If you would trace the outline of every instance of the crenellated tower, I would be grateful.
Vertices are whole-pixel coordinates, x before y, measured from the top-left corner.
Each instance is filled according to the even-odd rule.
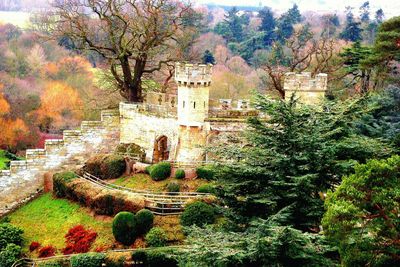
[[[290,99],[293,94],[296,94],[296,97],[298,97],[302,103],[311,104],[318,104],[325,96],[327,88],[327,84],[328,76],[324,73],[318,73],[313,80],[310,72],[305,72],[298,74],[293,72],[285,73],[284,87],[286,100]]]
[[[186,126],[201,126],[204,122],[208,115],[209,107],[209,89],[211,84],[212,68],[211,64],[207,65],[201,64],[197,65],[193,64],[186,64],[176,63],[175,74],[175,80],[178,85],[178,106],[177,110],[178,114],[178,124]]]

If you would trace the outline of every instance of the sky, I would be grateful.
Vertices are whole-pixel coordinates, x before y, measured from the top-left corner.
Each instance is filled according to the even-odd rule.
[[[268,6],[274,9],[279,10],[285,10],[292,6],[295,2],[298,5],[301,11],[306,11],[310,10],[317,11],[344,11],[346,6],[351,6],[356,7],[354,11],[358,11],[358,8],[367,0],[299,0],[297,1],[289,0],[221,0],[192,0],[200,4],[211,3],[225,5],[250,5],[257,6],[261,3],[262,6]],[[387,16],[387,17],[398,16],[400,15],[400,0],[369,0],[371,9],[371,13],[374,13],[377,9],[382,8]]]

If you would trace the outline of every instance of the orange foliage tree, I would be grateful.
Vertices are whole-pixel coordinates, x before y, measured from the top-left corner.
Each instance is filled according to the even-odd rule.
[[[41,130],[48,132],[53,131],[56,129],[63,129],[78,125],[83,116],[83,103],[77,91],[73,88],[61,82],[48,82],[41,97],[41,104],[39,108],[36,112]]]
[[[22,119],[18,118],[14,119],[10,117],[10,106],[8,102],[5,98],[3,92],[2,94],[3,85],[0,84],[0,147],[4,148],[9,149],[16,146],[18,142],[26,138],[29,132],[28,128]]]

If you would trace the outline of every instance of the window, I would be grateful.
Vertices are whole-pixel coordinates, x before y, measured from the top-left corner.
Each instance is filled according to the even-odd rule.
[[[206,102],[204,100],[204,108],[206,108]]]
[[[183,101],[183,108],[185,108],[185,101]]]
[[[194,110],[196,107],[196,103],[195,101],[193,107],[194,105]]]

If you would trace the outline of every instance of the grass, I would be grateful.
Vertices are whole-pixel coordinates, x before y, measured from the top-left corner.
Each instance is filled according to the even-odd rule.
[[[149,175],[145,174],[137,174],[133,176],[122,177],[114,181],[113,183],[122,186],[134,189],[143,190],[147,190],[151,191],[160,192],[166,191],[167,185],[171,182],[175,182],[181,185],[181,192],[191,192],[195,191],[201,185],[207,183],[207,181],[202,179],[187,180],[185,179],[181,180],[173,178],[169,178],[165,180],[161,181],[153,181]]]
[[[15,11],[0,11],[0,23],[6,24],[8,23],[12,24],[21,28],[27,28],[29,24],[29,19],[31,14],[27,12]]]
[[[58,249],[58,254],[61,254],[61,249],[65,247],[65,240],[64,236],[71,227],[80,224],[91,230],[95,231],[98,235],[95,242],[92,247],[92,251],[99,247],[104,248],[112,247],[114,240],[111,228],[111,218],[101,218],[92,216],[87,208],[81,208],[78,204],[62,199],[54,199],[50,193],[43,195],[24,206],[8,216],[13,225],[20,227],[24,230],[24,239],[23,250],[29,254],[29,246],[32,241],[36,241],[43,245],[52,245]]]

